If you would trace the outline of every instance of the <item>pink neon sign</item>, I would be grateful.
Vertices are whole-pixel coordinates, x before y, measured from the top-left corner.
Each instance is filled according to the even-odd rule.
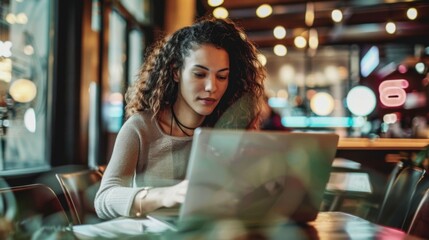
[[[393,80],[386,80],[382,82],[379,86],[379,88],[380,100],[383,105],[387,107],[396,107],[400,106],[404,104],[406,100],[406,93],[404,89],[408,87],[409,85],[408,81],[404,79],[397,79]]]

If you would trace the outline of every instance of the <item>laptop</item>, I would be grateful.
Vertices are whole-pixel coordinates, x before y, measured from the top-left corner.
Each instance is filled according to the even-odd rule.
[[[195,130],[191,150],[187,171],[188,189],[184,203],[178,209],[160,209],[147,215],[150,219],[164,223],[172,230],[177,230],[178,223],[199,220],[238,219],[244,222],[259,223],[279,218],[286,219],[301,223],[314,220],[318,214],[324,191],[330,175],[331,166],[336,152],[338,141],[338,135],[329,133],[306,133],[274,131],[256,131],[200,128]]]

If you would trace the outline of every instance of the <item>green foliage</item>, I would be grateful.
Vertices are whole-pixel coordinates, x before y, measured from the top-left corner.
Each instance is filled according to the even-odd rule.
[[[429,170],[429,145],[422,150],[418,152],[411,158],[413,165]]]

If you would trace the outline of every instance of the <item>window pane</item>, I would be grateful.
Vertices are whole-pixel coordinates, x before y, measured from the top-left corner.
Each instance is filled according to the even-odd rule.
[[[117,133],[122,125],[123,113],[124,113],[123,98],[125,90],[125,76],[124,72],[126,57],[126,43],[125,39],[126,35],[126,22],[117,12],[113,11],[110,16],[109,37],[108,58],[109,87],[108,92],[103,93],[104,97],[104,119],[105,119],[108,132]]]
[[[152,17],[150,13],[151,5],[150,0],[122,0],[120,1],[124,6],[137,20],[138,21],[143,24],[150,24],[151,22],[151,17]]]
[[[142,32],[139,30],[135,29],[130,32],[129,37],[129,65],[128,80],[128,84],[132,84],[136,79],[138,72],[139,69],[143,61],[144,41],[144,36]]]
[[[1,138],[0,151],[0,174],[7,174],[7,170],[30,170],[34,168],[47,167],[49,164],[47,154],[47,102],[49,69],[50,43],[49,37],[51,4],[50,0],[28,0],[24,1],[0,0],[1,5],[0,36],[0,131]]]

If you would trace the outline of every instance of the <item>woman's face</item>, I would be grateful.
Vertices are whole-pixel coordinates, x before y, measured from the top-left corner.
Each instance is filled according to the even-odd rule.
[[[189,55],[184,60],[184,65],[175,76],[175,81],[178,81],[179,87],[178,89],[179,93],[175,104],[175,108],[178,114],[183,113],[202,116],[206,116],[211,114],[223,96],[228,86],[229,78],[229,58],[228,54],[225,50],[209,44],[205,44],[193,50],[191,50]]]

